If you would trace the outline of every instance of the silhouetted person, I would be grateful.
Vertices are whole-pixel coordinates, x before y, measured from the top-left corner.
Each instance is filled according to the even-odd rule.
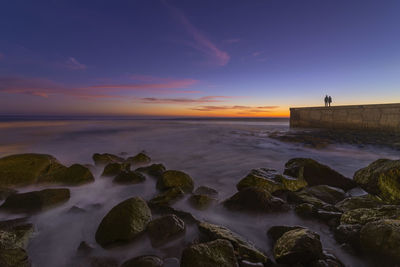
[[[324,100],[325,104],[325,108],[326,106],[327,108],[329,99],[328,95],[326,95]]]
[[[332,97],[330,96],[328,98],[328,102],[330,108],[332,101]]]

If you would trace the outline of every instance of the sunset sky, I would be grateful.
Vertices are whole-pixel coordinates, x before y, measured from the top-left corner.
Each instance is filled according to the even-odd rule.
[[[400,0],[178,0],[74,1],[70,0],[34,1],[13,0],[0,2],[0,114],[106,115],[199,116],[288,116],[290,106],[323,105],[324,94],[331,94],[335,105],[400,102]]]

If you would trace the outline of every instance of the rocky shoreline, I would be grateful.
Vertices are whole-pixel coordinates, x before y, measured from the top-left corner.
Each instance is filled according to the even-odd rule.
[[[348,178],[329,167],[309,158],[295,158],[287,161],[283,174],[268,168],[254,169],[236,185],[237,192],[227,199],[220,199],[218,191],[206,186],[196,187],[196,183],[189,174],[178,170],[169,170],[163,164],[155,163],[143,152],[131,157],[109,154],[93,154],[94,165],[103,169],[102,177],[122,186],[146,183],[148,179],[156,179],[155,195],[147,201],[139,195],[133,195],[111,208],[99,223],[95,236],[96,244],[90,244],[84,239],[76,249],[76,255],[71,261],[71,266],[112,267],[126,267],[179,266],[188,267],[207,266],[211,267],[260,266],[345,266],[338,257],[329,252],[324,248],[319,235],[303,225],[277,225],[258,233],[272,244],[272,251],[267,251],[262,247],[255,247],[251,241],[226,227],[201,220],[187,211],[175,208],[173,204],[186,197],[190,207],[205,212],[214,206],[220,206],[235,213],[251,216],[255,214],[284,213],[292,210],[301,217],[327,225],[338,243],[351,253],[367,260],[374,266],[400,266],[400,160],[380,159],[355,172],[353,179]],[[61,164],[57,159],[50,155],[32,153],[7,156],[0,159],[0,200],[4,200],[0,207],[0,212],[19,215],[23,213],[24,217],[0,222],[0,267],[32,266],[26,249],[30,238],[37,230],[30,220],[30,216],[65,204],[70,198],[70,191],[67,187],[84,185],[95,181],[91,165],[74,164],[68,167]],[[92,253],[94,247],[99,246],[107,250],[140,241],[141,236],[150,239],[152,247],[157,248],[186,235],[188,226],[197,228],[197,237],[184,246],[180,258],[161,258],[155,255],[142,255],[121,262],[117,257],[101,257]],[[52,187],[28,192],[17,192],[23,186]],[[353,197],[350,192],[355,188],[362,188],[367,194]],[[69,212],[84,212],[78,206]]]

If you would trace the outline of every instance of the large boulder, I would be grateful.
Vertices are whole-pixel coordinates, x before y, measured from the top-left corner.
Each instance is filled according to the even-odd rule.
[[[160,190],[164,191],[169,189],[172,188],[180,187],[184,192],[192,192],[194,188],[194,183],[191,177],[187,174],[181,171],[173,170],[168,170],[163,173],[161,177],[157,180],[157,188]]]
[[[314,186],[305,188],[300,191],[299,193],[317,198],[322,201],[329,204],[335,204],[340,201],[346,198],[346,196],[345,192],[341,189],[325,185],[317,185],[319,186]]]
[[[223,202],[224,206],[230,209],[235,210],[254,212],[266,212],[286,210],[286,206],[284,201],[278,198],[272,196],[268,191],[254,187],[248,187],[238,192],[228,199]]]
[[[102,176],[115,176],[122,172],[123,171],[129,171],[130,169],[130,164],[124,163],[110,163],[106,165],[103,171]]]
[[[233,246],[235,251],[241,260],[246,260],[257,263],[258,262],[266,263],[268,260],[267,256],[266,256],[252,245],[252,244],[240,236],[234,233],[225,227],[205,222],[202,222],[197,225],[202,236],[206,241],[210,241],[219,239],[223,239],[229,241]]]
[[[0,209],[4,210],[8,212],[27,213],[39,212],[63,203],[69,200],[70,196],[70,191],[67,189],[60,188],[58,189],[46,189],[39,191],[35,191],[10,195],[0,207]]]
[[[162,164],[152,164],[152,165],[144,167],[140,167],[136,169],[136,171],[142,172],[154,177],[158,178],[162,176],[162,175],[166,170],[165,166]]]
[[[357,185],[354,181],[350,179],[345,177],[341,174],[327,166],[320,163],[312,159],[308,158],[295,158],[290,160],[285,164],[285,168],[284,173],[290,176],[306,180],[309,186],[322,185],[328,185],[334,187],[340,188],[346,191],[353,188]]]
[[[163,261],[159,258],[157,256],[149,255],[145,255],[143,256],[139,256],[129,260],[125,261],[121,266],[122,267],[163,267]]]
[[[146,178],[145,177],[142,173],[135,171],[123,171],[119,173],[113,180],[114,183],[123,184],[135,184],[139,183],[144,182]]]
[[[286,264],[309,263],[319,259],[322,255],[322,246],[320,240],[319,235],[306,229],[295,229],[286,232],[279,238],[274,246],[273,252],[276,261],[281,264]]]
[[[181,267],[205,267],[203,266],[212,267],[238,267],[238,265],[233,248],[230,242],[223,240],[217,240],[206,243],[196,244],[189,247],[184,250],[182,254]]]
[[[369,222],[376,221],[382,219],[400,219],[400,206],[388,205],[389,206],[384,206],[377,208],[361,208],[347,211],[342,214],[340,221],[341,224],[357,224],[364,225]]]
[[[156,247],[164,244],[173,239],[182,235],[185,231],[185,224],[178,216],[171,214],[153,220],[148,224],[147,229],[152,245]]]
[[[400,263],[400,220],[394,220],[386,219],[384,220],[380,220],[367,223],[361,230],[360,235],[360,244],[363,251],[368,255],[372,255],[380,257],[385,261],[390,261],[394,263]]]
[[[299,229],[306,229],[300,226],[289,226],[283,225],[281,226],[274,226],[270,227],[268,231],[267,230],[267,235],[271,238],[273,242],[275,242],[285,233],[292,230]]]
[[[335,207],[339,210],[344,212],[347,211],[360,208],[376,208],[380,207],[385,204],[381,201],[381,200],[374,196],[369,194],[366,194],[366,195],[350,197],[343,200],[335,204]]]
[[[96,153],[92,156],[94,163],[95,161],[95,165],[106,165],[110,163],[122,163],[125,161],[124,158],[112,154],[106,153],[102,154]]]
[[[128,162],[134,165],[142,164],[146,164],[151,162],[151,158],[147,155],[144,153],[142,152],[134,156],[130,157],[126,159],[126,162]]]
[[[74,164],[69,167],[60,168],[60,169],[56,171],[52,174],[50,174],[43,178],[40,182],[45,183],[51,183],[67,185],[80,185],[92,182],[95,180],[90,170],[86,167],[80,164]]]
[[[378,159],[380,160],[375,161],[369,165],[365,168],[358,170],[354,175],[354,179],[359,185],[362,188],[369,193],[377,195],[383,199],[383,200],[393,204],[400,204],[400,160]]]
[[[104,247],[131,241],[144,231],[152,216],[150,210],[145,201],[138,197],[134,197],[126,200],[113,207],[102,220],[96,232],[95,236],[97,243]]]

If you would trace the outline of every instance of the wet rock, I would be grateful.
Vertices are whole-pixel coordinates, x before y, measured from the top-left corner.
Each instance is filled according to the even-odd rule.
[[[156,247],[164,244],[173,239],[182,235],[185,231],[185,223],[179,218],[175,215],[171,214],[155,219],[148,224],[147,229],[152,245]]]
[[[393,206],[383,206],[379,208],[362,208],[351,210],[344,212],[339,223],[344,224],[358,224],[363,225],[369,222],[376,221],[382,219],[400,219],[400,206],[396,206],[392,205]]]
[[[334,230],[335,238],[339,243],[345,243],[349,244],[354,248],[359,248],[360,246],[360,231],[362,227],[362,225],[358,224],[341,224]]]
[[[279,174],[275,171],[277,170],[262,168],[259,169],[255,169],[251,170],[251,172],[237,184],[237,188],[239,192],[240,191],[247,188],[252,187],[264,190],[270,192],[268,193],[272,193],[276,191],[283,190],[283,185],[273,179]]]
[[[41,182],[46,183],[53,183],[67,185],[80,185],[92,182],[95,180],[90,170],[86,167],[80,164],[74,164],[69,167],[60,168],[58,171],[54,171],[54,173],[50,175],[50,174],[46,176],[46,178],[41,179]]]
[[[335,207],[339,210],[343,211],[343,212],[355,209],[362,208],[376,208],[380,207],[385,204],[375,196],[368,194],[367,195],[351,197],[345,199],[335,204]]]
[[[313,205],[308,203],[303,203],[295,206],[295,211],[299,216],[306,217],[312,217],[313,213],[314,213],[314,209],[315,209]]]
[[[102,176],[115,176],[122,172],[123,171],[129,171],[130,169],[130,164],[122,163],[110,163],[106,165],[103,171]]]
[[[273,226],[267,231],[267,235],[275,242],[285,233],[292,230],[299,229],[306,229],[300,226]]]
[[[224,206],[228,208],[233,210],[237,210],[255,212],[267,212],[276,211],[287,210],[287,206],[286,206],[284,201],[278,198],[274,197],[267,191],[253,187],[248,187],[243,189],[228,199],[223,202]]]
[[[341,201],[346,198],[347,194],[346,196],[345,192],[341,189],[325,185],[320,185],[316,186],[308,187],[304,189],[301,190],[329,204],[335,204],[340,201]]]
[[[39,183],[45,180],[55,172],[61,169],[65,169],[66,167],[59,163],[56,158],[50,155],[44,154],[16,154],[0,158],[0,186],[7,187],[24,186]]]
[[[123,171],[119,173],[113,180],[114,183],[123,184],[135,184],[139,183],[144,182],[146,178],[145,177],[142,173],[134,171]]]
[[[184,193],[180,187],[175,187],[177,188],[172,188],[166,191],[159,194],[153,198],[149,201],[149,205],[153,207],[154,206],[167,206],[171,205],[180,199],[184,196]]]
[[[292,191],[294,192],[306,187],[309,184],[303,179],[295,178],[285,175],[277,175],[275,178],[276,181],[280,182],[285,190]]]
[[[152,165],[145,167],[141,167],[136,169],[136,171],[145,173],[151,176],[158,178],[162,176],[162,175],[166,170],[165,166],[162,164],[152,164]]]
[[[235,251],[241,260],[247,260],[251,262],[259,262],[266,263],[269,259],[263,253],[258,250],[250,243],[246,241],[240,236],[234,233],[227,228],[217,225],[211,224],[206,222],[202,222],[198,224],[198,226],[200,232],[207,241],[210,241],[220,239],[228,240],[233,246]]]
[[[116,259],[112,257],[99,257],[91,256],[93,257],[89,257],[79,266],[82,267],[118,267],[119,265],[119,261]]]
[[[287,194],[287,200],[292,203],[302,204],[303,203],[309,204],[316,207],[322,207],[328,205],[327,203],[316,197],[307,192],[302,190],[303,191],[295,192],[291,192]]]
[[[5,231],[9,233],[14,235],[15,239],[13,239],[13,244],[17,246],[25,249],[27,247],[29,240],[34,232],[34,228],[33,224],[27,222],[26,218],[19,218],[17,219],[8,220],[4,221],[0,221],[0,229],[1,231]]]
[[[4,210],[8,212],[13,212],[30,213],[42,211],[47,209],[58,205],[68,201],[70,197],[70,193],[69,189],[64,189],[60,188],[58,189],[46,189],[39,191],[35,191],[24,193],[20,193],[9,196],[2,205],[0,209]]]
[[[201,222],[194,216],[189,212],[171,207],[170,206],[158,205],[160,206],[154,205],[150,205],[151,208],[153,212],[158,214],[161,215],[168,215],[173,214],[180,218],[182,220],[187,224],[197,224]]]
[[[241,261],[239,264],[240,267],[264,267],[264,264],[260,262],[256,263],[251,262],[247,261],[243,260],[245,261]]]
[[[165,260],[164,258],[164,263],[163,267],[179,267],[180,265],[179,259],[175,258],[166,258]]]
[[[185,193],[192,192],[194,187],[194,184],[192,178],[187,174],[183,172],[174,170],[169,170],[164,172],[162,176],[158,179],[157,184],[157,188],[160,190],[164,191],[169,189],[172,188],[180,187]]]
[[[383,199],[383,200],[393,204],[400,204],[400,160],[378,159],[380,160],[375,161],[365,168],[358,170],[354,175],[354,179],[359,185],[362,188],[369,193],[377,195]]]
[[[372,255],[380,257],[386,261],[388,260],[390,261],[400,263],[400,220],[396,220],[384,219],[386,220],[381,220],[367,223],[361,230],[360,235],[360,242],[362,250],[368,255]]]
[[[124,158],[122,158],[118,156],[112,154],[106,153],[102,154],[96,153],[92,156],[94,163],[95,161],[95,165],[105,165],[111,163],[122,163],[125,161]]]
[[[201,194],[194,194],[189,198],[189,202],[193,208],[200,210],[205,210],[212,205],[212,204],[217,202],[217,199],[214,198],[207,195]]]
[[[305,158],[295,158],[288,161],[285,165],[285,169],[284,174],[301,179],[306,180],[309,186],[322,185],[328,185],[334,187],[340,188],[346,191],[353,188],[357,185],[354,181],[350,179],[345,177],[339,173],[327,166],[319,163],[313,159]]]
[[[112,208],[102,220],[96,232],[95,236],[97,243],[104,247],[121,243],[129,242],[135,238],[145,230],[147,225],[151,219],[151,212],[145,201],[138,197],[133,197],[122,202]]]
[[[317,260],[322,257],[322,246],[320,240],[319,235],[306,229],[295,229],[284,233],[277,241],[274,247],[273,251],[275,259],[278,263],[286,264],[307,263]]]
[[[5,267],[30,267],[31,265],[26,251],[22,247],[18,246],[18,238],[16,234],[11,232],[7,231],[0,230],[0,266]]]
[[[202,195],[206,195],[210,197],[217,198],[219,192],[214,189],[206,186],[199,186],[194,192],[194,194]]]
[[[189,247],[184,250],[182,254],[181,267],[205,267],[203,266],[212,267],[238,267],[238,264],[231,243],[225,240],[216,240],[206,243],[196,244]]]
[[[17,191],[13,189],[9,188],[3,188],[5,187],[1,188],[0,186],[0,200],[4,200],[5,199],[9,196],[13,194],[17,193]]]
[[[126,162],[128,162],[135,165],[140,164],[146,164],[151,162],[151,158],[144,153],[142,152],[132,157],[127,158]]]
[[[159,258],[157,256],[149,255],[145,255],[143,256],[139,256],[124,262],[121,266],[122,267],[163,267],[163,261]]]

